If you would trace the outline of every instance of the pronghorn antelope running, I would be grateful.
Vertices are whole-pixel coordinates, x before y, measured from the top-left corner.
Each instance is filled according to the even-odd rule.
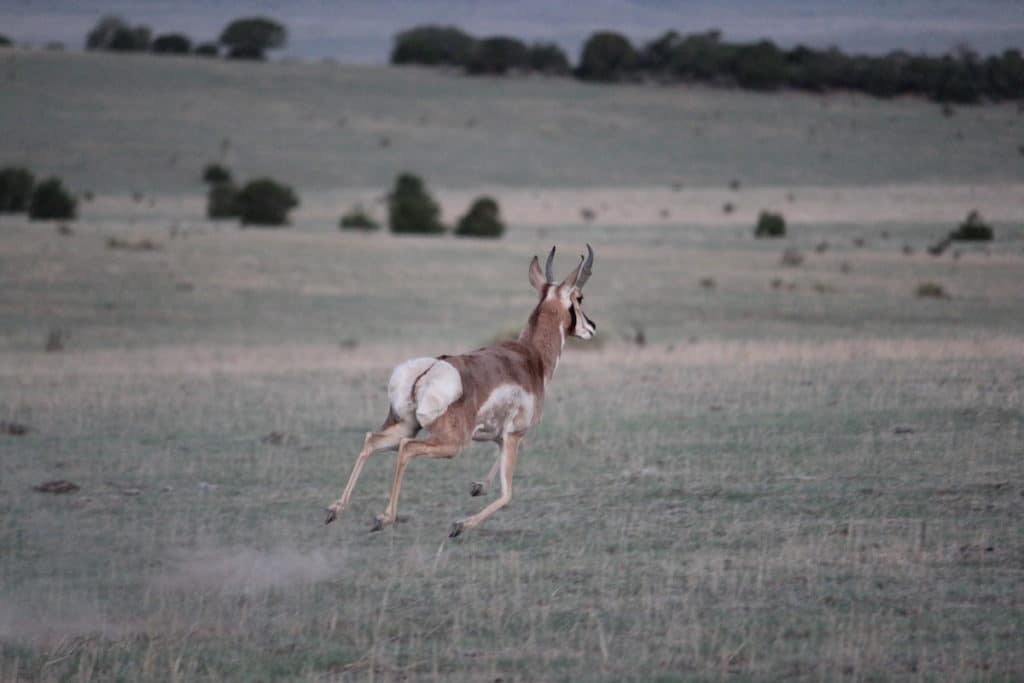
[[[557,366],[568,334],[588,341],[596,333],[596,325],[584,314],[582,289],[592,273],[593,251],[587,244],[587,255],[565,279],[556,283],[552,270],[555,248],[551,248],[543,274],[535,255],[529,267],[529,282],[539,293],[539,300],[517,340],[500,343],[462,355],[411,359],[395,367],[388,384],[389,413],[381,429],[367,434],[341,498],[327,508],[326,524],[347,508],[354,486],[367,459],[375,452],[398,449],[398,457],[389,502],[383,514],[376,516],[373,531],[395,523],[403,474],[410,460],[420,457],[453,458],[472,441],[493,441],[499,445],[500,453],[484,482],[473,482],[469,494],[479,497],[500,473],[501,496],[476,514],[451,524],[450,537],[477,526],[512,499],[512,478],[521,439],[541,418],[545,389]],[[427,438],[414,438],[422,427],[431,432]]]

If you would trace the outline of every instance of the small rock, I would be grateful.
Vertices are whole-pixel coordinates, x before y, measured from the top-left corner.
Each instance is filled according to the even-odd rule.
[[[65,343],[68,335],[65,331],[58,329],[54,329],[49,332],[44,347],[46,352],[56,352],[63,351],[65,347]]]
[[[68,480],[54,480],[45,482],[33,487],[38,492],[58,494],[71,493],[80,490],[80,486]]]
[[[15,436],[23,436],[28,433],[29,429],[27,426],[21,423],[13,422],[0,421],[0,433]]]
[[[284,432],[277,431],[273,431],[260,438],[260,442],[269,445],[278,446],[297,443],[297,438]]]

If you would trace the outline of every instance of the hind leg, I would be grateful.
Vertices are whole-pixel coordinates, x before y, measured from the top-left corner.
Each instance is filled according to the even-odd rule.
[[[458,454],[463,448],[463,443],[459,440],[437,435],[433,435],[425,439],[402,439],[399,448],[395,474],[390,497],[388,505],[384,513],[376,517],[372,530],[377,531],[395,522],[397,515],[397,504],[405,469],[411,460],[418,457],[441,458],[451,458]]]
[[[336,519],[338,515],[346,509],[353,490],[363,467],[370,455],[377,452],[396,449],[402,440],[415,434],[418,430],[418,425],[397,421],[392,414],[379,432],[367,432],[362,447],[341,497],[327,508],[325,524],[329,524]]]

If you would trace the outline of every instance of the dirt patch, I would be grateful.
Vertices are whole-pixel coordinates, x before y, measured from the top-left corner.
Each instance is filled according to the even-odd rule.
[[[64,597],[59,604],[29,604],[25,601],[8,600],[0,601],[0,639],[16,642],[25,642],[43,646],[61,643],[70,638],[89,636],[109,638],[118,638],[130,631],[127,627],[116,623],[91,606]]]
[[[249,548],[209,548],[173,558],[168,571],[157,582],[159,587],[171,590],[205,590],[218,593],[251,594],[286,586],[316,583],[337,576],[344,563],[344,555],[339,552],[330,552],[319,549],[306,552],[290,548],[278,548],[270,550],[260,550]]]
[[[106,245],[108,249],[131,251],[154,251],[160,248],[158,244],[149,238],[145,238],[134,240],[130,240],[117,237],[111,237],[107,239]]]

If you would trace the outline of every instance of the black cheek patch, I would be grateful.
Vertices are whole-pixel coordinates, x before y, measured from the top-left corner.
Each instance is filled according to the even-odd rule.
[[[570,316],[570,321],[568,329],[569,334],[572,334],[575,329],[577,322],[577,318],[574,306],[570,306],[569,310]]]

